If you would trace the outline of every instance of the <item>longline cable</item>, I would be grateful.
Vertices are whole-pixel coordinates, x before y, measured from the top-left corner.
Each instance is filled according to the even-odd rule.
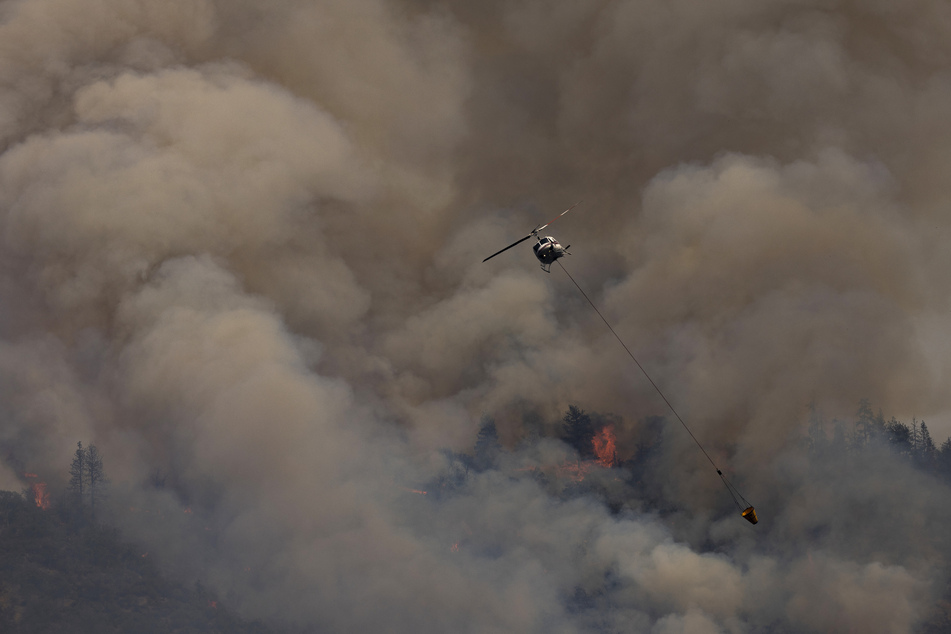
[[[752,514],[752,520],[747,514],[753,507],[740,493],[724,475],[679,414],[670,402],[613,328],[594,303],[558,259],[555,260],[602,320],[624,349],[667,405],[671,411],[697,445],[714,468],[729,492],[738,508],[750,522],[755,523],[755,513]],[[739,504],[741,499],[746,505],[746,509]]]

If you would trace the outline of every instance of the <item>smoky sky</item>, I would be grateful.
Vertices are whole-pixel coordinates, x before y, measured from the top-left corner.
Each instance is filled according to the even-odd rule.
[[[810,403],[826,418],[851,421],[860,398],[903,420],[925,419],[939,442],[951,434],[949,372],[951,97],[951,6],[937,0],[577,0],[572,2],[372,0],[0,0],[0,487],[22,489],[24,470],[62,478],[78,439],[103,453],[126,534],[146,545],[169,574],[201,580],[247,616],[306,624],[331,632],[650,632],[656,634],[773,631],[908,632],[930,616],[946,582],[948,488],[882,451],[841,464],[813,463],[803,449]],[[703,457],[679,427],[664,427],[638,488],[595,473],[623,501],[623,511],[518,473],[574,459],[556,437],[568,404],[615,416],[621,459],[633,458],[651,416],[666,415],[665,405],[556,265],[546,276],[525,244],[483,264],[481,260],[579,200],[585,201],[547,230],[572,250],[563,260],[715,458],[760,510],[759,526],[745,524]],[[505,451],[497,468],[473,474],[452,496],[418,492],[454,470],[447,451],[470,451],[484,414],[495,418]]]

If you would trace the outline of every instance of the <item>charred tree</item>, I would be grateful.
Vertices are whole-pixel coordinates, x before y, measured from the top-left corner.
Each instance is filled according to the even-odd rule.
[[[84,448],[79,441],[69,471],[70,476],[67,488],[68,513],[81,523],[85,520],[87,504],[90,515],[94,520],[98,503],[104,499],[107,480],[104,473],[102,457],[95,445]]]

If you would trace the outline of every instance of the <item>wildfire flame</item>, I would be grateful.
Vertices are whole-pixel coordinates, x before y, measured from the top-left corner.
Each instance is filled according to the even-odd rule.
[[[592,440],[593,447],[597,463],[602,466],[608,468],[615,466],[616,462],[616,439],[613,425],[607,425],[598,432]]]
[[[454,553],[459,551],[459,542],[455,542],[450,548],[451,552],[455,552]]]
[[[31,485],[31,486],[35,502],[38,507],[44,510],[48,510],[50,507],[50,495],[47,489],[47,484],[44,482],[38,482]]]

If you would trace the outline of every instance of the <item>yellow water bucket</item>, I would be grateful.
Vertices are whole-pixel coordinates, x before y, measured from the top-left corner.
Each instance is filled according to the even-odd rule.
[[[758,520],[754,507],[751,506],[742,511],[741,515],[752,524],[757,524]]]
[[[754,524],[760,520],[756,516],[756,510],[751,506],[740,514],[751,524]]]

